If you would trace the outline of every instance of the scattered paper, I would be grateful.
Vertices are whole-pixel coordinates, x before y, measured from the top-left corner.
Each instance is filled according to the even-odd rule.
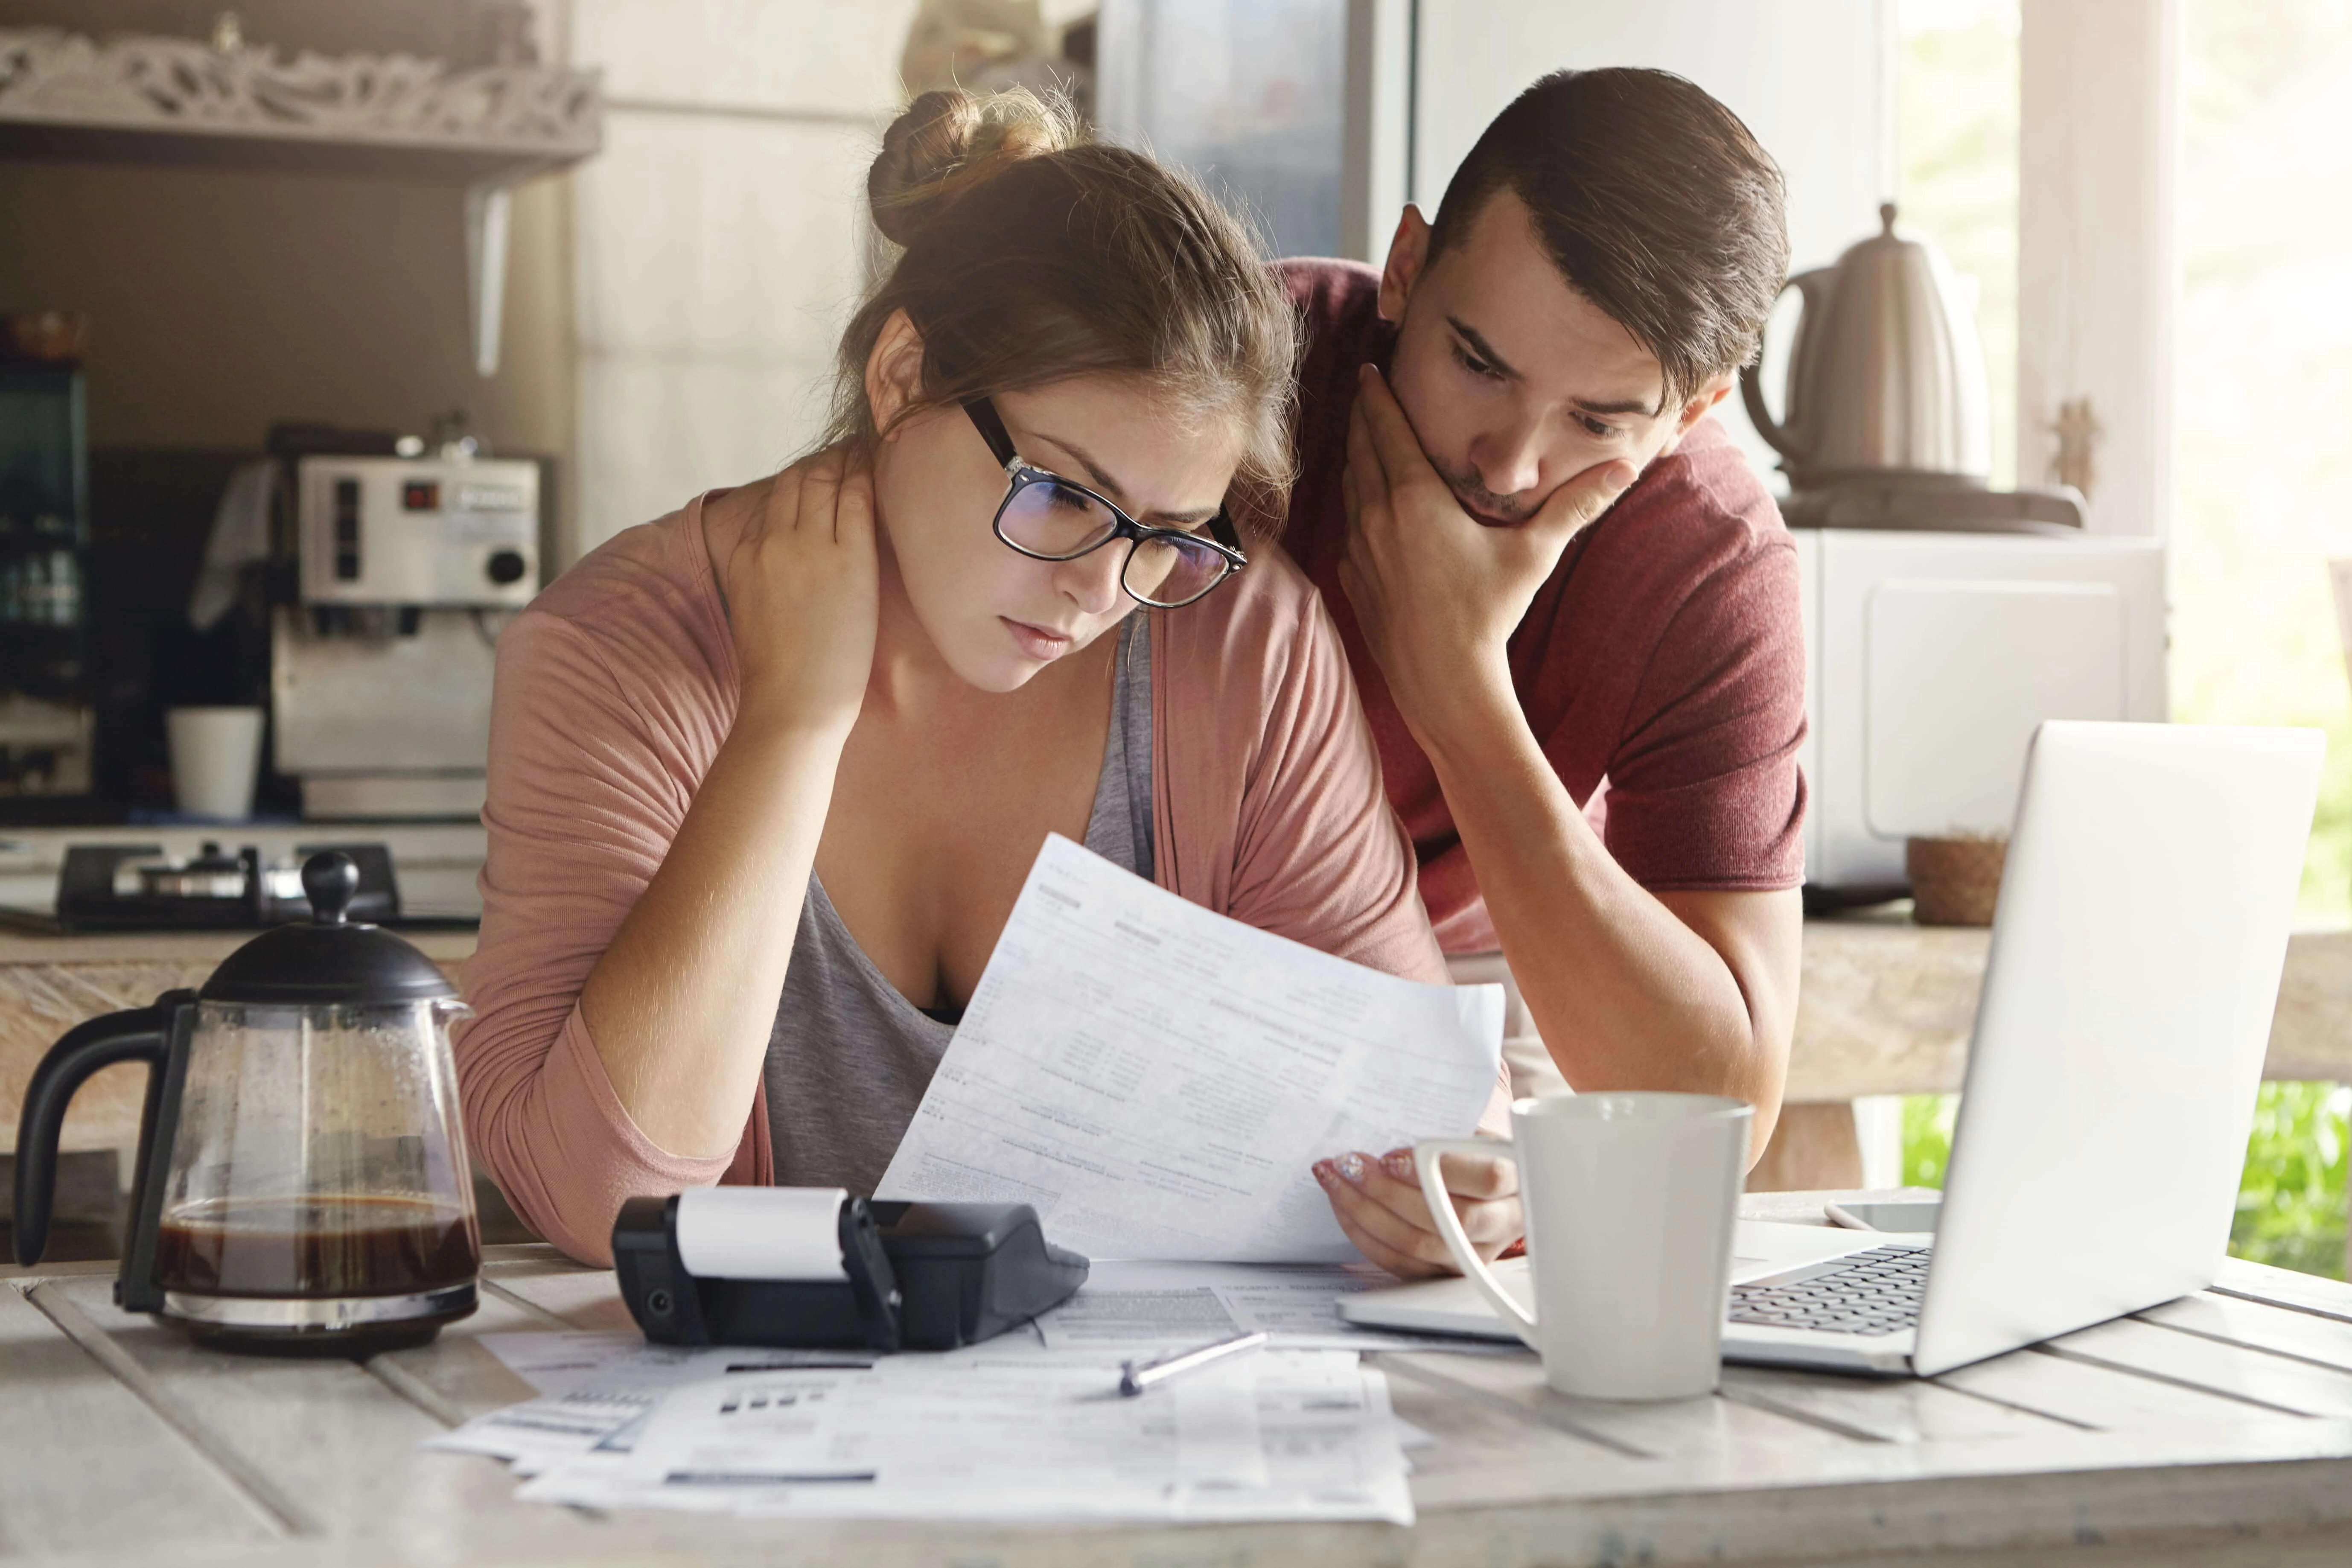
[[[877,1188],[878,1197],[1031,1203],[1054,1241],[1096,1257],[1332,1263],[1354,1258],[1309,1170],[1314,1160],[1472,1131],[1496,1085],[1504,1004],[1500,986],[1426,985],[1386,975],[1215,914],[1156,887],[1061,837],[1049,835],[919,1111]]]
[[[858,1352],[720,1347],[693,1350],[650,1344],[638,1334],[627,1332],[515,1332],[480,1335],[480,1342],[540,1394],[540,1397],[488,1414],[425,1442],[426,1447],[502,1458],[526,1476],[564,1458],[627,1447],[632,1428],[672,1391],[703,1382],[799,1368],[863,1368],[873,1359]]]
[[[1383,1377],[1346,1352],[1268,1350],[1187,1377],[1141,1398],[1119,1398],[1116,1358],[893,1356],[865,1369],[778,1372],[699,1383],[670,1393],[633,1429],[625,1451],[607,1449],[551,1465],[519,1490],[523,1499],[597,1507],[651,1507],[811,1517],[1006,1520],[1412,1520],[1406,1466]]]

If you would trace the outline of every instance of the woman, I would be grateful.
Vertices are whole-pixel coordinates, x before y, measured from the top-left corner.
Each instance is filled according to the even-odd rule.
[[[818,456],[615,538],[552,585],[502,637],[492,731],[481,946],[465,978],[477,1016],[457,1044],[472,1146],[522,1215],[570,1254],[602,1261],[623,1199],[721,1181],[874,1186],[909,1121],[1046,832],[1057,831],[1209,908],[1394,973],[1444,980],[1336,638],[1309,586],[1269,548],[1244,545],[1224,510],[1229,494],[1258,526],[1280,516],[1296,329],[1278,284],[1236,226],[1192,185],[1135,153],[1084,142],[1064,113],[1023,92],[985,98],[927,93],[891,127],[868,177],[876,225],[903,251],[844,335],[835,427]],[[1429,1254],[1426,1211],[1357,1243],[1400,1268]],[[1517,1232],[1515,1198],[1465,1205],[1475,1235],[1498,1245]],[[1357,1160],[1318,1173],[1327,1184],[1385,1180]]]

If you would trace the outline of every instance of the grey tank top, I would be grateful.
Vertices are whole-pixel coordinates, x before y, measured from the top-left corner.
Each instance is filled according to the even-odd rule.
[[[896,989],[864,953],[812,873],[763,1069],[777,1184],[838,1186],[870,1196],[898,1147],[954,1033],[953,1022],[919,1008]],[[1120,630],[1109,731],[1084,842],[1090,850],[1147,879],[1153,871],[1150,637],[1141,615],[1133,615]]]

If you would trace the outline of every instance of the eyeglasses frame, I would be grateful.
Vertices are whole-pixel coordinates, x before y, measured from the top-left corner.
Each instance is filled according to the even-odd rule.
[[[1118,579],[1121,591],[1149,608],[1174,609],[1196,603],[1245,568],[1249,561],[1223,506],[1208,521],[1209,538],[1187,530],[1151,527],[1138,522],[1115,503],[1090,488],[1021,459],[992,400],[985,395],[963,401],[962,406],[1008,479],[1008,488],[992,518],[992,528],[997,538],[1013,551],[1034,560],[1057,562],[1080,559],[1120,539],[1129,542],[1128,556],[1120,564]],[[1051,484],[1075,490],[1105,508],[1115,520],[1112,531],[1100,540],[1069,555],[1052,555],[1026,547],[1007,535],[1002,524],[1004,514],[1022,489],[1040,484]],[[1137,546],[1150,538],[1171,539],[1212,549],[1227,560],[1227,571],[1198,593],[1173,604],[1145,598],[1126,584],[1126,572]]]

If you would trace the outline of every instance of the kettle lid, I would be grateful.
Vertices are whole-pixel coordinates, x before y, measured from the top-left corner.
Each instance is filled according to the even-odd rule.
[[[359,886],[359,871],[351,858],[335,850],[312,855],[302,867],[302,883],[314,912],[312,921],[268,931],[246,943],[218,966],[198,993],[201,1001],[279,1005],[399,1004],[454,998],[457,992],[436,965],[410,942],[377,926],[349,921],[346,910]]]

